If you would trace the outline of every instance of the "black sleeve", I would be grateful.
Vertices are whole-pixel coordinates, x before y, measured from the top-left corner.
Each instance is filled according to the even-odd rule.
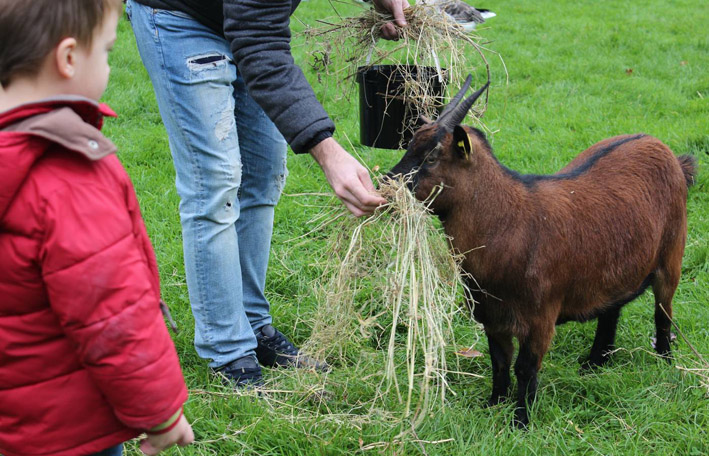
[[[244,79],[250,94],[272,120],[296,153],[304,153],[334,132],[335,126],[316,97],[304,75],[293,59],[290,46],[291,34],[289,24],[294,2],[290,0],[224,0],[224,31],[226,39],[230,42],[233,55],[240,74]]]

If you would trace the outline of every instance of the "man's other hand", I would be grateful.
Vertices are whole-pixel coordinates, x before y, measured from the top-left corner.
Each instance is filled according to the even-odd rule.
[[[410,6],[407,0],[373,0],[374,5],[376,10],[382,12],[388,12],[392,14],[394,18],[394,23],[390,22],[381,27],[381,34],[383,38],[391,40],[396,40],[400,37],[393,23],[400,27],[405,27],[407,23],[404,16],[404,10]]]

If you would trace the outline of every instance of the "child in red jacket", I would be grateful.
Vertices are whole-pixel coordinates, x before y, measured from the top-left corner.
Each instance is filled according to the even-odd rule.
[[[141,444],[141,451],[152,456],[174,444],[187,445],[195,439],[182,411],[187,391],[174,347],[161,316],[158,270],[131,182],[115,155],[115,146],[99,132],[104,115],[114,115],[110,109],[97,103],[107,84],[109,72],[107,57],[115,39],[117,22],[122,9],[122,0],[0,0],[0,454],[5,456],[34,455],[121,455],[123,442],[146,432],[148,437]]]

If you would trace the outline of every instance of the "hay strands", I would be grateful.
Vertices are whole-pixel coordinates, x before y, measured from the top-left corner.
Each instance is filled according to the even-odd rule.
[[[324,26],[310,29],[306,32],[309,36],[325,40],[328,45],[334,45],[338,54],[356,65],[364,65],[368,66],[392,60],[403,61],[415,65],[435,66],[440,83],[447,79],[449,83],[457,83],[461,74],[470,72],[467,48],[473,48],[486,67],[488,79],[490,75],[489,64],[483,51],[495,53],[482,45],[482,40],[478,35],[468,32],[457,22],[441,11],[437,4],[415,4],[403,10],[407,24],[404,28],[394,24],[400,40],[393,46],[378,46],[383,25],[394,22],[392,14],[369,9],[363,10],[361,14],[353,17],[342,17],[338,12],[338,21],[317,21]],[[348,77],[352,77],[355,72],[351,71]]]
[[[415,425],[419,425],[437,403],[442,405],[448,388],[446,357],[449,347],[455,347],[452,328],[452,318],[459,309],[457,305],[462,285],[460,259],[451,253],[449,240],[435,224],[429,206],[436,193],[424,202],[417,201],[403,180],[380,181],[380,193],[390,202],[352,228],[346,226],[341,244],[333,246],[333,262],[322,306],[315,321],[311,338],[311,352],[331,355],[342,352],[345,341],[366,340],[359,346],[367,346],[374,327],[381,336],[384,366],[379,382],[377,397],[387,397],[392,393],[397,401],[405,405],[404,416],[412,418]],[[357,296],[362,289],[374,290],[363,296]]]

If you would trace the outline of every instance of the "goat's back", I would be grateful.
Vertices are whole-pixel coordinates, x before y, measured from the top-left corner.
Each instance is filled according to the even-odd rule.
[[[589,148],[556,174],[540,177],[530,190],[536,201],[538,217],[532,223],[536,238],[536,248],[532,253],[526,274],[528,278],[536,273],[547,275],[536,279],[549,285],[548,290],[537,290],[548,299],[558,299],[563,302],[562,311],[569,319],[593,312],[600,302],[618,302],[636,294],[668,253],[683,250],[686,234],[686,207],[687,187],[685,173],[679,161],[667,146],[654,137],[642,135],[627,135],[607,139]]]

